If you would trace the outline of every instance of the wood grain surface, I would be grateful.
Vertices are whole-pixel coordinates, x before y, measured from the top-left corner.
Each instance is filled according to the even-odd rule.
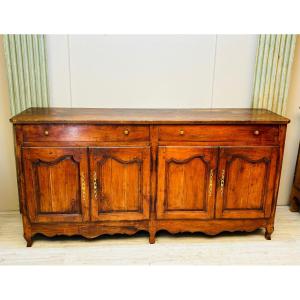
[[[286,118],[264,109],[238,109],[234,108],[230,109],[125,109],[83,108],[30,108],[11,118],[11,122],[19,124],[32,123],[86,123],[109,124],[257,124],[285,124],[290,121]]]
[[[283,155],[286,127],[289,120],[266,110],[234,109],[193,110],[189,109],[166,110],[31,108],[12,118],[14,126],[19,195],[25,238],[28,246],[32,245],[32,238],[40,233],[50,237],[58,235],[81,235],[88,238],[94,238],[100,235],[121,233],[131,235],[141,231],[148,231],[150,243],[154,243],[157,231],[165,230],[172,233],[183,232],[202,232],[213,236],[224,231],[244,231],[249,232],[264,227],[266,239],[270,239],[274,229],[274,221]]]

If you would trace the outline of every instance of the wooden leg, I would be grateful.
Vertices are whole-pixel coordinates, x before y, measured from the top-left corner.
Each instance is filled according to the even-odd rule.
[[[25,246],[30,247],[31,247],[33,242],[31,238],[30,240],[27,240],[27,245]]]
[[[274,230],[274,226],[272,225],[267,225],[265,229],[265,236],[266,240],[271,240],[271,236]]]
[[[155,242],[155,236],[156,232],[151,230],[149,232],[149,242],[150,244],[154,244]]]
[[[22,215],[23,226],[24,234],[24,239],[25,239],[27,243],[27,247],[31,247],[33,242],[32,239],[32,235],[31,226],[27,217],[25,216],[27,215]]]
[[[32,240],[32,236],[27,234],[24,234],[24,239],[25,239],[27,243],[27,247],[31,247],[33,242]]]
[[[300,209],[299,204],[296,197],[293,196],[295,195],[292,195],[290,201],[290,211],[293,212],[298,212]]]

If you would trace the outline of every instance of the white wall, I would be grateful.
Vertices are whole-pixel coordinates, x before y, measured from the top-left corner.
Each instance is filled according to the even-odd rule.
[[[0,211],[14,210],[18,209],[18,203],[17,184],[15,162],[12,126],[9,121],[10,115],[9,101],[8,86],[5,61],[4,56],[4,52],[2,40],[2,36],[0,34]]]
[[[279,193],[278,199],[280,200],[279,204],[288,204],[292,185],[299,144],[300,138],[300,37],[298,34],[294,58],[294,62],[292,70],[290,87],[289,92],[287,108],[287,116],[291,121],[287,128],[287,132],[285,148],[281,178]]]
[[[47,37],[48,64],[51,105],[69,107],[129,107],[250,107],[257,37],[253,35],[158,36],[82,36],[52,35]],[[1,34],[0,37],[0,144],[6,147],[0,147],[0,211],[18,209],[17,189],[12,132],[12,128],[8,120],[10,116],[7,81]],[[287,204],[293,175],[300,134],[300,110],[300,47],[298,37],[289,96],[287,115],[292,121],[288,128],[282,176],[279,194],[279,204]]]
[[[257,35],[140,35],[112,36],[100,35],[96,36],[88,35],[81,36],[77,35],[65,36],[49,35],[47,39],[49,75],[49,81],[52,106],[78,107],[123,107],[158,108],[167,107],[171,108],[184,107],[250,107],[257,40]]]
[[[65,107],[104,107],[250,107],[257,40],[257,36],[251,35],[162,36],[80,36],[52,35],[47,37],[48,65],[51,105]],[[6,146],[0,148],[0,211],[18,209],[17,189],[13,148],[12,129],[8,121],[10,114],[8,102],[8,91],[1,36],[0,37],[0,144]],[[282,177],[279,196],[279,204],[287,204],[294,170],[294,166],[300,135],[299,128],[300,84],[300,48],[298,39],[288,104],[288,116],[292,121],[288,128],[287,138]]]

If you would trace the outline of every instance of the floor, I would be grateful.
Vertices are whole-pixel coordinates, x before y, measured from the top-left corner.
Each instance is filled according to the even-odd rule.
[[[178,234],[173,236],[165,232],[158,233],[155,245],[148,245],[148,235],[144,232],[130,237],[121,235],[100,237],[93,240],[89,240],[79,237],[63,237],[47,238],[41,235],[35,238],[32,248],[27,248],[22,236],[22,227],[20,215],[16,212],[0,213],[0,265],[34,265],[39,264],[46,265],[76,264],[125,265],[156,265],[160,264],[213,265],[229,265],[233,264],[254,265],[287,265],[300,264],[300,214],[290,212],[285,205],[277,208],[275,230],[272,236],[272,241],[265,240],[263,230],[258,230],[252,233],[223,233],[211,238],[200,233],[192,234]]]

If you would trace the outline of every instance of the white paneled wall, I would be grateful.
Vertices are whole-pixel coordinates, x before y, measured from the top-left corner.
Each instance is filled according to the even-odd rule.
[[[18,198],[16,173],[14,152],[14,148],[13,129],[9,119],[11,117],[9,97],[7,73],[4,55],[3,41],[3,37],[4,36],[0,35],[0,146],[1,144],[0,151],[0,211],[14,210],[18,209]]]
[[[50,96],[51,106],[78,107],[118,107],[161,108],[246,107],[250,107],[257,40],[257,35],[112,35],[72,35],[68,36],[48,35],[47,40]]]
[[[49,35],[47,39],[49,85],[51,106],[64,107],[172,107],[250,107],[257,40],[257,35],[214,35],[192,36],[83,36]],[[0,211],[18,210],[18,203],[12,134],[12,128],[8,121],[10,114],[9,110],[8,89],[4,59],[3,47],[0,46],[0,141],[8,147],[2,147],[0,163],[0,188],[2,199],[0,203]],[[288,130],[281,184],[278,203],[286,206],[291,187],[299,138],[299,109],[300,89],[299,85],[300,75],[300,48],[298,43],[295,54],[296,61],[293,68],[287,115],[292,120]],[[0,43],[2,46],[2,36],[0,36]]]
[[[218,35],[217,38],[215,62],[215,70],[213,92],[212,103],[212,107],[240,108],[251,107],[252,101],[252,91],[253,84],[256,53],[257,45],[257,36],[249,35]]]
[[[72,106],[71,100],[70,71],[70,65],[68,36],[64,35],[48,35],[46,39],[48,72],[48,79],[50,99],[50,106],[68,107]]]

